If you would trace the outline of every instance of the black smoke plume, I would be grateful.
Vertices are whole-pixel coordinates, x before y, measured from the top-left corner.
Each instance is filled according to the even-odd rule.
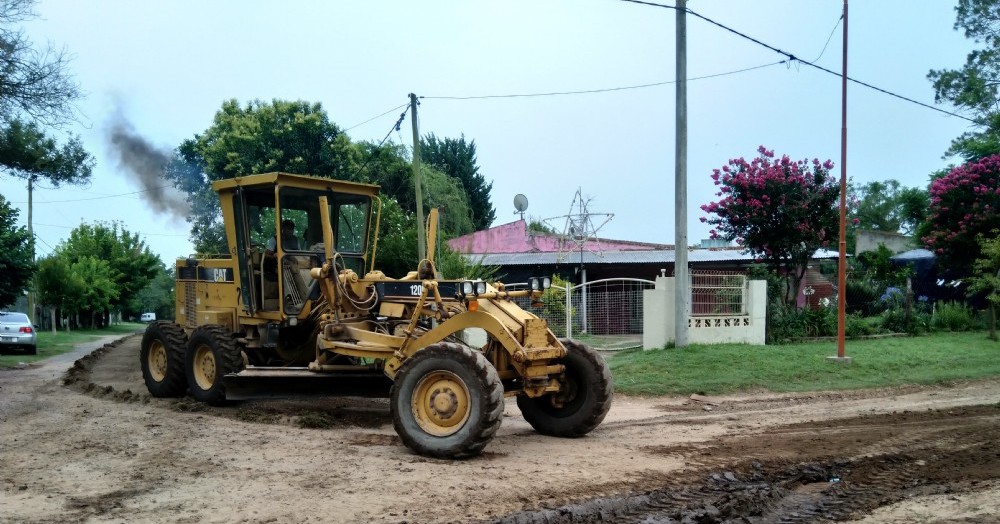
[[[137,132],[124,116],[118,113],[107,124],[106,137],[112,155],[120,167],[125,170],[130,177],[138,182],[142,190],[141,196],[151,204],[154,211],[161,214],[167,214],[185,221],[190,216],[190,207],[182,193],[174,188],[165,171],[174,159],[173,151],[155,146]]]

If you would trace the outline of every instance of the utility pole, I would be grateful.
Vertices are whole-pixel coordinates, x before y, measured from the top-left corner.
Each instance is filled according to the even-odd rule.
[[[30,240],[31,260],[35,262],[35,252],[32,219],[32,208],[33,176],[27,177],[28,183],[27,187],[28,191],[28,202],[27,225]],[[36,321],[35,314],[35,300],[34,279],[32,278],[29,289],[27,298],[29,323],[34,325]]]
[[[422,191],[420,173],[420,151],[417,108],[418,104],[417,98],[414,93],[409,93],[413,139],[413,176],[416,202],[417,224],[418,258],[422,261],[426,258],[425,230],[423,210]]]
[[[838,351],[836,357],[827,357],[832,361],[850,364],[851,358],[845,356],[846,320],[846,209],[847,174],[846,164],[847,158],[847,77],[848,23],[848,0],[844,0],[843,13],[842,99],[841,167],[840,188],[838,282]]]
[[[675,347],[684,347],[688,345],[688,305],[690,294],[690,282],[688,268],[687,223],[687,182],[686,178],[687,158],[687,108],[686,85],[686,0],[678,0],[676,11],[676,115],[675,160],[675,232],[674,295]]]

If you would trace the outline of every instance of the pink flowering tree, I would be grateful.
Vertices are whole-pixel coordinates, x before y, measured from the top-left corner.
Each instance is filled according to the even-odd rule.
[[[821,163],[818,159],[793,161],[787,155],[776,159],[774,153],[761,146],[756,157],[749,161],[742,158],[730,160],[726,166],[715,170],[711,176],[719,191],[715,194],[721,199],[701,206],[702,210],[711,215],[700,219],[714,226],[710,233],[712,237],[735,241],[778,274],[787,276],[785,302],[793,302],[795,293],[805,273],[807,264],[816,250],[837,243],[839,224],[839,183],[829,174],[834,164],[829,160]]]
[[[1000,227],[1000,155],[994,155],[956,167],[942,177],[935,179],[930,185],[930,205],[926,222],[921,239],[925,246],[936,253],[943,264],[964,273],[982,252],[978,236],[982,234],[992,239],[991,231]]]

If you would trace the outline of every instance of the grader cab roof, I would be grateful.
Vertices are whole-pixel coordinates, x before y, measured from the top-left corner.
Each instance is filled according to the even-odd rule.
[[[216,181],[212,183],[213,190],[219,193],[231,191],[238,187],[249,188],[257,188],[278,185],[308,189],[327,190],[342,193],[361,194],[375,196],[379,191],[379,186],[371,184],[358,183],[320,177],[279,172],[272,172],[232,178]]]

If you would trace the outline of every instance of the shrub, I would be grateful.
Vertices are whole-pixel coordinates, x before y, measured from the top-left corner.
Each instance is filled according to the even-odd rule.
[[[872,323],[871,319],[865,317],[860,314],[853,313],[847,315],[845,319],[845,336],[848,338],[857,338],[870,335],[877,334],[879,331],[878,327]]]
[[[938,330],[955,331],[969,331],[983,328],[981,321],[973,313],[971,309],[964,304],[959,302],[949,301],[951,302],[940,302],[935,305],[935,311],[932,324],[934,328]]]
[[[846,283],[846,293],[847,311],[850,313],[861,313],[865,315],[873,315],[882,309],[878,304],[878,300],[883,293],[883,287],[877,282],[867,279],[855,279],[849,278]]]

